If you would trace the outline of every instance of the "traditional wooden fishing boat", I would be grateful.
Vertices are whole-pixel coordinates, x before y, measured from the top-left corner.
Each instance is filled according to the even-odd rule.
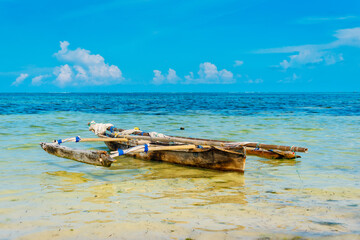
[[[140,150],[128,152],[125,155],[140,159],[154,161],[161,161],[196,167],[221,170],[244,171],[245,167],[245,160],[246,156],[244,152],[239,149],[235,151],[224,149],[214,146],[208,146],[200,147],[196,145],[172,144],[148,144],[147,150]],[[43,149],[49,153],[56,156],[70,159],[85,163],[107,167],[110,167],[112,163],[116,161],[106,151],[90,151],[70,148],[60,145],[56,142],[52,143],[42,143],[40,144]],[[122,151],[130,149],[137,146],[132,142],[126,144],[110,141],[104,141],[110,150]]]
[[[249,142],[239,142],[221,141],[204,139],[169,136],[152,132],[148,133],[135,129],[128,130],[116,128],[111,124],[103,124],[91,122],[89,130],[95,133],[100,138],[82,138],[78,137],[62,140],[58,140],[53,143],[41,143],[41,147],[49,153],[57,156],[67,158],[86,163],[96,165],[110,167],[112,163],[116,161],[115,157],[125,155],[140,159],[154,161],[161,161],[184,165],[211,169],[237,171],[243,172],[245,169],[245,163],[246,155],[255,155],[261,157],[278,159],[283,158],[290,159],[298,157],[294,152],[306,152],[307,148],[264,144]],[[90,151],[73,149],[62,146],[60,144],[67,141],[72,142],[79,142],[100,141],[104,142],[111,151],[110,155],[104,151]]]
[[[295,154],[295,151],[306,152],[305,148],[283,146],[263,144],[246,142],[238,143],[233,142],[184,137],[170,136],[166,136],[162,134],[142,132],[138,129],[128,130],[116,128],[112,125],[107,126],[102,125],[103,129],[106,127],[107,132],[97,135],[102,138],[108,139],[125,138],[129,141],[105,141],[105,143],[111,151],[115,151],[119,149],[127,149],[144,144],[150,144],[153,146],[167,146],[170,150],[161,150],[148,153],[143,152],[130,154],[134,157],[146,160],[154,160],[163,161],[186,165],[222,170],[244,171],[246,155],[252,155],[274,159],[291,159],[301,157]],[[195,144],[194,148],[188,149],[185,144]],[[176,146],[180,147],[183,146],[186,148],[174,150]],[[96,128],[89,127],[94,133]]]

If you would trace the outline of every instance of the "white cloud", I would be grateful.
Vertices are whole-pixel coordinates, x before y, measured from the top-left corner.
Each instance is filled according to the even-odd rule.
[[[358,28],[345,29],[341,29],[336,31],[336,35],[335,33],[334,36],[339,39],[327,45],[324,45],[330,47],[328,48],[333,48],[345,45],[345,46],[349,46],[360,47],[360,27],[356,27]]]
[[[234,68],[235,67],[243,65],[244,62],[240,60],[235,60],[234,64]]]
[[[217,67],[213,64],[209,62],[205,62],[200,64],[200,70],[198,71],[198,75],[199,75],[201,79],[208,79],[210,80],[215,79],[217,80],[219,78],[218,73]]]
[[[175,70],[170,68],[169,69],[167,74],[163,74],[160,70],[153,70],[154,75],[152,83],[157,84],[162,84],[167,83],[174,84],[178,83],[185,84],[227,84],[234,83],[235,81],[233,73],[225,69],[218,71],[217,67],[213,64],[209,62],[205,62],[200,64],[198,73],[198,77],[195,77],[193,72],[190,72],[189,75],[184,76],[184,80],[177,75]]]
[[[68,50],[68,48],[67,48],[70,44],[69,42],[65,41],[60,41],[60,48],[62,48],[58,51],[59,52],[54,54],[57,55],[58,55],[66,53]]]
[[[17,79],[12,83],[12,85],[17,86],[21,84],[21,83],[30,75],[25,73],[21,73],[19,77],[15,78]]]
[[[292,78],[294,81],[300,78],[299,76],[294,73],[293,72]]]
[[[226,70],[226,69],[222,69],[224,70],[219,71],[219,75],[220,79],[221,79],[225,82],[231,82],[233,79],[233,73],[229,71]]]
[[[248,75],[246,74],[243,76],[238,77],[241,78],[239,77],[243,78],[242,82],[248,84],[260,84],[264,82],[262,78],[252,78]]]
[[[174,84],[178,83],[181,79],[181,78],[177,76],[176,71],[170,68],[169,69],[167,75],[162,74],[162,72],[158,70],[154,70],[153,72],[154,74],[153,81],[151,81],[155,84],[160,84],[167,83]]]
[[[296,81],[296,80],[300,78],[301,77],[294,73],[291,75],[293,76],[287,77],[285,79],[277,81],[279,83],[292,83]]]
[[[279,48],[265,49],[259,51],[256,53],[297,53],[293,55],[289,55],[289,59],[284,60],[278,65],[284,69],[300,67],[304,65],[306,66],[322,63],[322,64],[331,65],[344,60],[343,56],[340,52],[340,54],[332,52],[331,50],[344,46],[360,47],[360,28],[352,28],[350,29],[343,29],[337,30],[334,35],[337,39],[329,43],[325,44],[304,45],[296,46],[291,46]]]
[[[107,85],[121,83],[124,79],[121,70],[116,66],[107,64],[102,56],[98,54],[92,54],[89,50],[78,48],[74,50],[68,49],[69,43],[70,42],[64,41],[60,43],[60,50],[54,54],[58,60],[68,63],[55,69],[54,73],[57,77],[56,79],[58,85],[62,86],[71,85]],[[74,70],[77,74],[72,74]]]
[[[68,64],[64,64],[66,65],[63,65],[54,69],[54,73],[57,77],[54,83],[62,87],[68,85],[72,83],[73,75],[73,73],[69,65]]]
[[[307,66],[316,64],[323,63],[327,65],[331,65],[343,60],[342,54],[338,54],[332,53],[328,51],[319,51],[315,49],[309,50],[311,49],[302,49],[297,54],[289,56],[290,60],[283,60],[280,64],[280,66],[286,70],[287,69],[291,67],[296,68],[300,67],[303,65],[307,65]]]
[[[194,73],[192,72],[190,72],[188,76],[187,74],[184,78],[185,78],[187,82],[189,82],[193,81],[194,77]]]
[[[263,83],[263,79],[259,78],[255,79],[249,79],[245,82],[251,84],[256,84]]]
[[[74,68],[77,72],[76,76],[75,77],[79,79],[82,79],[87,80],[88,78],[86,71],[81,66],[75,65]]]
[[[37,76],[33,78],[32,79],[32,85],[38,86],[44,83],[41,81],[45,78],[52,76],[50,75],[40,75],[38,76]]]
[[[102,64],[98,65],[93,65],[89,66],[89,70],[90,76],[97,78],[102,78],[121,79],[122,74],[120,70],[117,66],[113,65],[110,66],[106,64]]]
[[[104,58],[98,54],[94,55],[89,50],[78,48],[74,50],[69,50],[68,47],[70,45],[69,42],[65,41],[60,41],[60,48],[61,48],[58,52],[54,54],[59,60],[76,64],[82,64],[86,66],[91,65],[103,64],[104,62]]]
[[[359,17],[355,16],[331,16],[329,17],[306,17],[299,20],[298,23],[305,24],[309,24],[320,23],[334,21],[340,21],[353,19],[357,19]]]
[[[156,70],[152,71],[154,72],[153,83],[156,84],[162,84],[164,82],[165,78],[164,74],[163,76],[161,72],[162,71]]]
[[[194,78],[194,75],[191,71],[189,75],[185,76],[186,82],[187,83],[194,83],[215,84],[223,84],[234,83],[235,81],[234,76],[233,78],[233,73],[225,69],[218,71],[217,66],[209,62],[205,62],[200,64],[199,68],[200,68],[198,72],[199,78]]]
[[[169,83],[175,84],[181,79],[176,75],[176,71],[172,69],[169,68],[167,77],[166,77]]]

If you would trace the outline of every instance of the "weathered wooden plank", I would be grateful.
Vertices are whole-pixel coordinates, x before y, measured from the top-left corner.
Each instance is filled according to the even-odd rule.
[[[110,167],[111,165],[114,161],[109,155],[106,151],[83,150],[78,149],[74,149],[59,145],[60,144],[54,143],[40,143],[40,145],[44,150],[50,154],[60,157],[70,159],[81,162],[85,163],[99,166]]]
[[[264,144],[249,142],[240,143],[234,142],[230,142],[211,140],[200,140],[188,138],[178,137],[173,137],[169,136],[165,137],[155,137],[145,136],[127,135],[123,135],[120,137],[130,139],[144,140],[148,140],[154,142],[158,141],[159,142],[176,142],[193,144],[198,145],[207,145],[212,146],[227,147],[232,145],[237,146],[242,146],[247,147],[267,149],[267,150],[271,149],[275,149],[283,151],[303,152],[307,152],[308,150],[307,148],[292,146],[293,147],[278,145]]]

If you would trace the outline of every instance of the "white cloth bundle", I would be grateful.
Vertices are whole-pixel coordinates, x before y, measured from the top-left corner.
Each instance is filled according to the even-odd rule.
[[[108,127],[111,127],[115,125],[108,123],[104,124],[100,123],[95,123],[97,122],[92,121],[90,124],[89,130],[94,132],[97,135],[103,135],[106,131]]]
[[[149,132],[150,137],[152,138],[156,138],[156,137],[160,138],[164,138],[169,137],[161,133],[153,132]]]
[[[134,129],[127,129],[129,130],[125,130],[118,133],[117,135],[130,135],[134,133],[141,133],[142,131]]]

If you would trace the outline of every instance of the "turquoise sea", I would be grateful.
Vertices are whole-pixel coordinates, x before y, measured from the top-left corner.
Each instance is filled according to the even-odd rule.
[[[304,239],[360,239],[360,93],[354,93],[130,93],[126,94],[104,93],[77,93],[31,94],[0,94],[0,147],[1,151],[0,172],[0,239]],[[244,174],[200,169],[159,162],[150,162],[124,157],[110,168],[93,166],[49,155],[40,148],[39,142],[76,136],[93,137],[86,124],[91,121],[111,123],[120,128],[130,128],[139,127],[143,130],[160,132],[164,134],[236,141],[250,141],[307,147],[310,151],[297,160],[271,160],[248,156]],[[108,150],[103,143],[65,143],[68,147]]]

